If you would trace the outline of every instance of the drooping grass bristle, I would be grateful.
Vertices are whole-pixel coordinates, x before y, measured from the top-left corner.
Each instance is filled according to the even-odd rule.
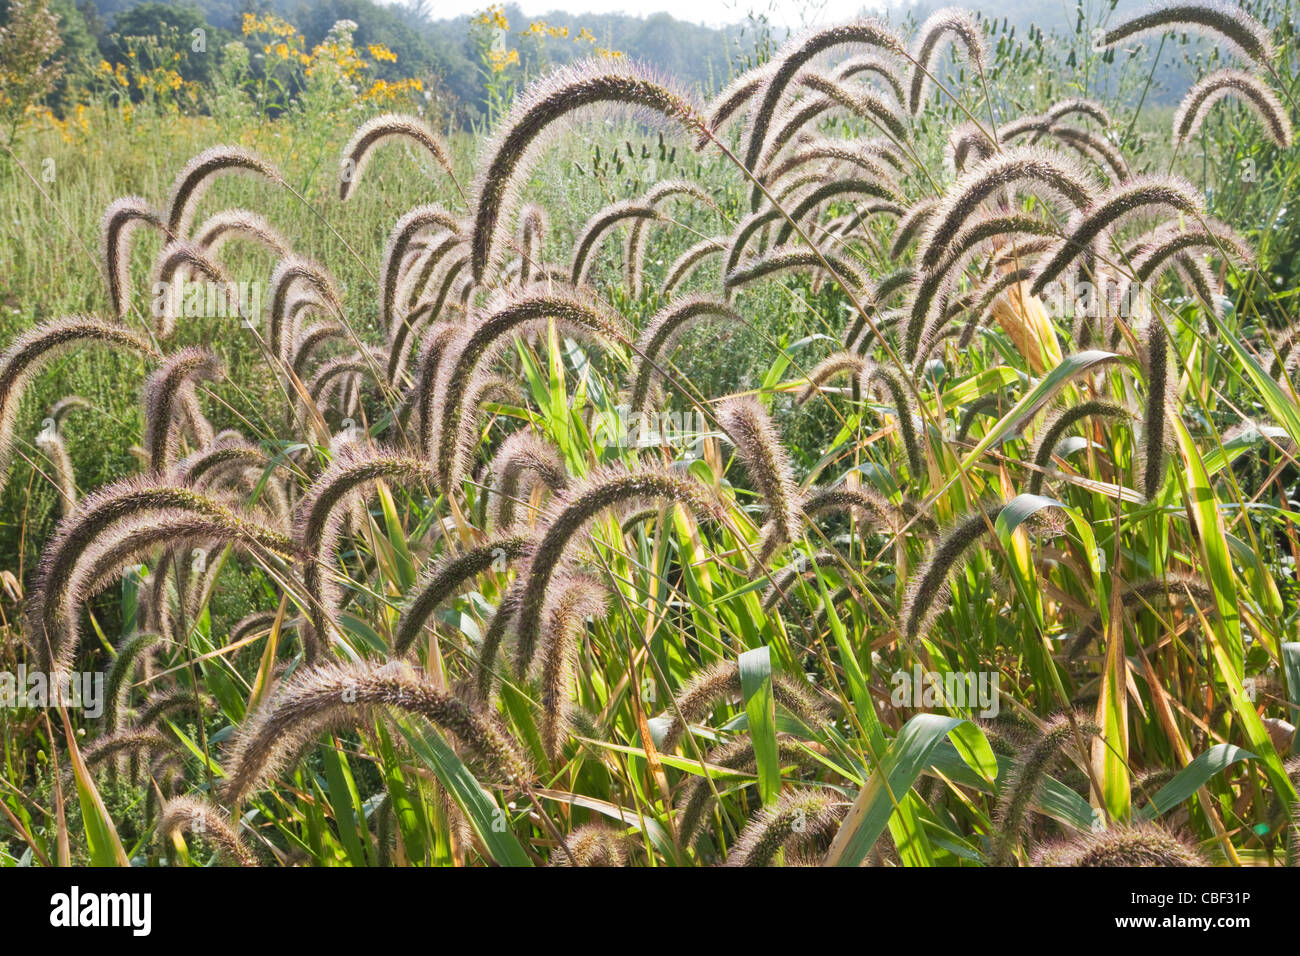
[[[323,731],[349,729],[366,725],[386,707],[428,719],[482,757],[494,771],[513,784],[526,783],[533,775],[527,761],[507,731],[493,718],[453,695],[437,690],[428,679],[409,666],[394,662],[381,666],[362,664],[326,664],[296,673],[264,706],[248,717],[231,744],[222,791],[223,800],[237,806],[270,783],[277,773],[297,760]]]
[[[539,651],[542,713],[539,730],[544,752],[553,763],[559,760],[568,731],[569,697],[578,642],[587,617],[603,617],[608,604],[608,595],[600,581],[587,574],[568,574],[557,577],[552,589],[553,597],[546,611]]]
[[[308,661],[313,660],[329,640],[341,598],[341,591],[334,566],[346,508],[342,507],[353,495],[372,482],[386,478],[395,478],[410,482],[432,483],[435,474],[432,466],[422,460],[384,449],[362,450],[351,447],[343,450],[307,491],[299,504],[295,524],[295,533],[303,551],[311,557],[303,571],[303,581],[310,603],[305,610],[310,626],[305,635]]]
[[[680,504],[704,520],[718,515],[719,504],[711,491],[695,479],[668,470],[646,467],[629,470],[607,467],[594,471],[559,495],[526,570],[511,588],[518,595],[511,605],[517,633],[515,672],[526,673],[538,644],[543,612],[557,571],[570,555],[576,537],[602,512],[612,508],[629,509],[648,500]]]
[[[176,427],[187,391],[192,391],[194,382],[219,378],[224,373],[224,366],[219,357],[209,349],[198,347],[189,347],[180,350],[167,358],[159,368],[148,377],[144,386],[145,448],[152,471],[164,473],[174,464],[177,448]]]
[[[47,363],[72,349],[92,344],[115,346],[149,357],[157,357],[155,349],[148,341],[125,327],[90,316],[70,316],[35,326],[15,338],[0,357],[0,490],[6,484],[14,447],[14,430],[23,393],[31,378]]]
[[[212,255],[216,255],[227,242],[235,238],[243,238],[257,243],[268,249],[280,259],[291,254],[290,242],[262,216],[247,209],[227,209],[214,214],[206,219],[198,229],[195,236],[195,243]]]
[[[1210,865],[1196,846],[1155,821],[1143,821],[1113,826],[1039,848],[1035,853],[1032,865],[1047,867],[1137,867],[1150,868],[1199,867]]]
[[[440,488],[450,492],[469,468],[468,451],[475,443],[467,428],[472,422],[467,413],[466,399],[474,393],[476,380],[482,377],[483,371],[508,343],[509,337],[526,334],[548,319],[567,334],[595,341],[617,341],[626,339],[620,319],[589,295],[573,291],[535,286],[522,291],[505,291],[494,297],[482,311],[472,319],[473,326],[448,347],[439,365],[433,411],[437,421],[436,460]]]
[[[204,151],[191,159],[179,173],[173,185],[168,204],[167,233],[177,240],[186,238],[199,200],[215,178],[224,174],[234,172],[259,175],[275,184],[285,183],[283,177],[275,167],[248,150],[232,146],[218,146]]]
[[[1027,491],[1031,494],[1040,494],[1046,472],[1057,445],[1067,430],[1080,420],[1087,418],[1130,420],[1133,416],[1127,407],[1118,403],[1101,400],[1091,400],[1063,408],[1045,423],[1032,455],[1032,460],[1035,467],[1030,473]]]
[[[587,824],[577,828],[564,839],[564,844],[560,851],[551,853],[551,866],[610,867],[626,867],[629,861],[629,842],[622,834],[603,824]]]
[[[361,125],[344,148],[340,161],[339,198],[343,202],[349,199],[367,167],[375,149],[382,143],[395,139],[409,140],[426,150],[455,183],[456,179],[446,143],[419,117],[389,113],[371,119]]]
[[[639,109],[662,116],[681,125],[689,133],[698,134],[707,128],[705,119],[687,94],[677,91],[643,67],[622,61],[586,60],[555,71],[531,85],[516,102],[485,151],[485,157],[477,183],[471,251],[471,272],[476,282],[483,282],[489,269],[495,266],[511,226],[509,221],[519,202],[522,180],[547,132],[559,121],[583,109],[595,106]]]
[[[771,121],[789,85],[812,59],[829,50],[848,45],[874,47],[888,54],[904,55],[903,41],[885,23],[870,19],[860,19],[850,23],[817,31],[792,39],[780,52],[770,76],[762,88],[761,99],[753,112],[754,120],[751,126],[743,159],[745,167],[755,172],[768,139]]]
[[[523,535],[502,535],[474,548],[452,555],[446,555],[427,569],[415,586],[401,610],[393,641],[394,650],[400,654],[406,652],[419,635],[431,615],[467,582],[488,570],[503,571],[510,563],[528,555],[531,538]]]
[[[592,265],[590,260],[599,242],[610,229],[625,221],[652,220],[660,218],[660,213],[642,200],[626,200],[610,204],[590,218],[581,231],[575,244],[572,262],[570,281],[575,286],[587,283]]]
[[[1267,67],[1275,57],[1273,42],[1266,28],[1248,12],[1237,5],[1204,0],[1194,3],[1157,3],[1142,13],[1106,31],[1101,39],[1100,46],[1109,47],[1131,38],[1154,32],[1179,31],[1201,33],[1254,63],[1257,67]]]
[[[985,34],[976,20],[968,11],[949,7],[934,11],[918,29],[917,39],[911,54],[913,62],[908,97],[908,111],[914,115],[920,112],[932,75],[938,64],[942,41],[948,37],[960,44],[968,61],[976,72],[983,72],[986,57]]]
[[[175,836],[190,834],[212,843],[231,864],[246,867],[257,865],[255,858],[242,839],[217,808],[206,802],[194,797],[174,797],[164,804],[156,833],[160,841],[171,841]]]
[[[1004,506],[1000,503],[978,510],[950,526],[928,555],[924,563],[914,574],[904,601],[901,616],[901,631],[908,640],[915,640],[925,632],[943,608],[948,592],[948,579],[965,557],[967,552],[989,532]]]
[[[659,376],[669,350],[682,335],[708,318],[717,318],[740,324],[745,320],[724,302],[708,295],[699,295],[682,299],[663,309],[647,321],[633,348],[634,358],[630,403],[632,414],[638,414],[645,410],[650,400],[652,389]]]
[[[1077,208],[1088,206],[1099,191],[1094,178],[1063,154],[1031,146],[1016,146],[998,153],[969,170],[950,188],[929,220],[925,235],[921,242],[918,259],[926,269],[933,269],[946,252],[951,241],[985,200],[1007,188],[1025,188],[1036,193],[1040,191],[1048,198],[1060,198]]]
[[[113,201],[106,209],[101,221],[101,260],[104,267],[110,302],[117,318],[122,320],[130,309],[130,280],[129,273],[133,235],[140,226],[148,225],[161,231],[165,229],[161,214],[141,197],[127,196]]]
[[[844,803],[830,792],[805,789],[785,791],[772,808],[763,810],[742,831],[726,862],[727,866],[761,867],[771,865],[778,853],[787,848],[815,846],[833,836],[845,811]]]
[[[1232,97],[1246,105],[1258,118],[1272,141],[1280,148],[1287,148],[1292,140],[1292,124],[1288,113],[1275,92],[1253,74],[1242,70],[1223,69],[1209,73],[1191,88],[1180,103],[1173,121],[1173,137],[1176,145],[1181,145],[1196,135],[1212,107],[1224,98]]]
[[[994,866],[1010,866],[1023,835],[1029,810],[1036,797],[1043,779],[1062,752],[1073,744],[1086,743],[1101,731],[1085,717],[1062,714],[1050,720],[1040,733],[1035,735],[1021,748],[1007,780],[1001,784],[999,798],[995,807],[991,837],[990,863]]]
[[[1049,282],[1056,278],[1077,257],[1088,252],[1100,234],[1126,219],[1141,213],[1169,213],[1195,217],[1203,215],[1204,201],[1200,193],[1189,184],[1172,177],[1142,177],[1119,185],[1101,195],[1075,218],[1067,229],[1067,236],[1052,259],[1040,268],[1030,289],[1032,295],[1041,295]]]
[[[663,753],[674,753],[690,725],[702,719],[718,704],[738,697],[742,691],[739,667],[734,660],[722,660],[700,670],[681,690],[664,714],[668,722],[658,749]],[[772,676],[774,700],[809,725],[817,725],[825,720],[824,710],[821,704],[806,687],[783,674],[774,672]]]
[[[514,525],[516,508],[521,503],[526,503],[538,482],[551,492],[562,491],[568,484],[570,477],[560,450],[531,429],[522,429],[513,433],[503,442],[491,462],[488,470],[493,483],[490,507],[492,525],[498,529],[505,529]]]
[[[802,496],[795,480],[789,456],[766,410],[752,397],[742,396],[726,400],[717,409],[718,422],[734,445],[749,478],[764,503],[764,524],[770,524],[775,544],[787,544],[795,541],[800,529],[799,504]]]
[[[848,88],[841,82],[814,72],[806,72],[798,77],[798,84],[821,94],[840,107],[875,124],[883,132],[899,140],[907,139],[907,128],[899,118],[895,108],[883,98],[868,90]]]

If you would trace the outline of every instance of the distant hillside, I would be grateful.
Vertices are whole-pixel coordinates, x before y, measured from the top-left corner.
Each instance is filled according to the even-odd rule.
[[[481,64],[471,38],[468,17],[437,19],[437,0],[383,4],[365,0],[192,0],[191,5],[215,28],[237,32],[243,11],[275,11],[301,30],[309,47],[319,41],[339,18],[357,21],[359,43],[384,43],[398,54],[395,73],[434,77],[463,122],[481,117],[486,101]],[[531,74],[540,67],[537,44],[523,34],[532,20],[543,20],[551,26],[568,28],[568,39],[548,39],[539,47],[546,63],[562,63],[589,54],[593,44],[573,41],[581,28],[590,31],[599,45],[653,65],[680,82],[710,92],[723,85],[734,70],[764,56],[786,39],[785,28],[770,28],[759,19],[719,29],[683,22],[661,12],[647,16],[553,13],[528,18],[512,3],[504,8],[511,27],[507,43],[517,49],[523,69]],[[1021,38],[1033,26],[1077,46],[1111,5],[1105,0],[1087,0],[1081,5],[1040,0],[1001,0],[996,4],[970,3],[971,8],[984,11],[999,24],[1013,25]],[[1187,86],[1190,71],[1185,62],[1186,46],[1168,43],[1154,76],[1148,99],[1155,103],[1175,103]],[[78,5],[92,31],[102,37],[111,32],[117,15],[140,4],[141,0],[83,0]],[[892,3],[880,14],[899,25],[918,23],[943,2]],[[1121,17],[1141,4],[1141,0],[1122,0],[1110,17]],[[1112,81],[1133,65],[1121,62],[1111,69]]]

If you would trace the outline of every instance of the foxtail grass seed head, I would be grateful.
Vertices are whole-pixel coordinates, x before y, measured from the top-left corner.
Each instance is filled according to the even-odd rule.
[[[455,176],[446,144],[427,124],[417,117],[390,113],[375,117],[360,126],[345,147],[340,160],[339,183],[339,199],[344,202],[349,199],[368,165],[375,149],[381,144],[396,139],[408,140],[425,149],[439,166],[455,181]]]
[[[342,597],[342,591],[335,568],[343,525],[352,496],[375,481],[387,478],[398,479],[406,483],[431,485],[434,478],[433,468],[425,461],[384,449],[364,450],[350,447],[343,450],[305,493],[299,504],[294,524],[296,537],[304,553],[310,556],[302,575],[309,601],[306,613],[311,626],[305,639],[308,661],[313,660],[329,640]]]
[[[216,177],[230,173],[242,173],[260,176],[275,184],[284,184],[283,176],[272,165],[246,149],[232,146],[217,146],[198,154],[183,167],[173,184],[168,205],[167,233],[178,240],[188,237],[192,220],[199,201]]]
[[[717,409],[718,422],[733,444],[750,480],[764,503],[764,524],[770,524],[773,534],[779,543],[789,543],[795,540],[800,531],[799,505],[802,496],[794,476],[789,456],[766,410],[753,397],[743,396],[726,400]]]
[[[380,302],[381,318],[387,331],[392,326],[398,306],[398,294],[399,282],[402,277],[402,268],[418,237],[431,231],[440,230],[454,237],[460,233],[462,226],[460,220],[437,203],[417,206],[401,216],[390,231],[384,250],[380,271]]]
[[[1131,38],[1153,33],[1176,32],[1198,33],[1261,68],[1267,68],[1277,55],[1267,28],[1248,12],[1236,4],[1213,2],[1154,4],[1142,13],[1107,30],[1100,39],[1101,48],[1111,47]]]
[[[807,375],[807,385],[797,398],[797,403],[801,405],[809,401],[814,395],[835,378],[846,373],[858,380],[868,365],[868,360],[857,354],[846,351],[834,353],[817,364]]]
[[[919,28],[911,57],[913,63],[908,98],[908,110],[913,116],[920,112],[932,75],[939,65],[943,39],[950,39],[960,46],[967,60],[975,72],[983,74],[987,52],[983,30],[977,20],[967,11],[951,7],[935,10]]]
[[[467,413],[467,399],[476,393],[475,385],[512,338],[539,330],[539,323],[553,321],[559,330],[575,337],[603,343],[626,341],[622,320],[587,292],[538,286],[521,291],[505,291],[497,294],[471,321],[471,327],[446,351],[439,365],[433,411],[438,423],[436,440],[439,487],[450,494],[470,467],[469,454],[477,443],[472,433],[473,420]]]
[[[1103,194],[1073,218],[1067,229],[1067,236],[1054,256],[1040,268],[1030,289],[1031,295],[1041,295],[1049,282],[1058,277],[1065,268],[1079,256],[1088,254],[1094,243],[1104,232],[1138,215],[1182,215],[1195,218],[1204,215],[1204,200],[1200,192],[1186,182],[1173,177],[1141,177],[1114,187]]]
[[[490,502],[491,523],[497,530],[509,528],[516,522],[516,510],[520,504],[526,505],[534,489],[539,483],[551,492],[562,491],[568,484],[570,477],[561,451],[534,430],[525,428],[512,433],[501,445],[487,469],[493,481]]]
[[[609,230],[622,223],[640,220],[654,220],[660,218],[660,214],[654,207],[639,200],[614,202],[596,213],[586,224],[578,236],[573,253],[570,281],[575,286],[588,283],[592,266],[591,260],[600,242]]]
[[[946,530],[912,578],[902,608],[902,633],[910,641],[923,637],[947,601],[949,576],[961,565],[970,549],[988,534],[1005,505],[999,503],[979,510],[959,520]]]
[[[195,835],[211,843],[219,852],[226,863],[246,867],[258,865],[252,853],[221,811],[205,801],[196,798],[183,796],[173,798],[164,804],[158,826],[157,837],[163,843],[169,842],[177,836]]]
[[[519,280],[521,287],[530,285],[535,273],[541,273],[543,266],[544,243],[549,229],[549,219],[545,207],[536,203],[529,203],[520,210],[519,239],[521,260]]]
[[[1121,404],[1102,400],[1091,400],[1062,408],[1045,422],[1033,452],[1032,460],[1035,467],[1030,473],[1027,492],[1031,494],[1040,494],[1053,455],[1061,439],[1069,428],[1085,418],[1110,419],[1131,421],[1134,416],[1130,409]]]
[[[507,534],[491,539],[484,544],[452,555],[445,555],[424,572],[401,610],[393,642],[394,650],[400,654],[405,653],[415,641],[433,613],[471,580],[489,571],[502,572],[513,562],[527,556],[532,541],[528,536]]]
[[[660,376],[660,369],[664,368],[670,350],[684,333],[710,319],[720,319],[739,325],[744,323],[743,317],[721,300],[707,295],[695,295],[677,301],[661,310],[647,321],[633,348],[634,366],[630,402],[632,414],[638,414],[646,409],[651,399],[652,389]]]
[[[298,330],[294,323],[302,315],[293,309],[296,296],[306,292],[325,304],[335,318],[343,318],[342,304],[334,280],[320,264],[298,256],[292,256],[278,262],[271,275],[269,284],[270,300],[268,304],[267,342],[273,356],[286,363],[290,360],[292,346],[297,337]]]
[[[825,271],[823,259],[830,268],[832,276],[851,290],[869,289],[869,282],[859,267],[843,257],[832,253],[819,253],[806,247],[787,245],[773,247],[763,253],[748,257],[727,273],[724,280],[724,287],[729,292],[756,281],[789,272],[801,270]]]
[[[728,243],[726,236],[712,236],[701,240],[688,248],[669,266],[662,290],[662,294],[665,299],[671,299],[679,286],[708,258],[726,251]]]
[[[625,512],[648,502],[678,503],[702,520],[719,520],[722,506],[709,488],[686,474],[659,468],[644,467],[628,470],[607,466],[593,471],[583,480],[573,484],[553,502],[551,516],[540,533],[537,546],[527,567],[511,588],[517,595],[515,618],[517,637],[515,667],[517,673],[526,673],[538,645],[543,613],[558,570],[571,557],[580,533],[602,512],[613,508]]]
[[[863,365],[859,374],[860,387],[864,393],[871,394],[878,390],[884,393],[893,406],[899,436],[907,457],[913,481],[920,481],[926,473],[925,456],[922,440],[922,425],[914,395],[900,375],[891,368],[881,363],[866,361]]]
[[[130,309],[130,266],[133,235],[140,226],[149,226],[163,232],[165,228],[161,214],[140,197],[128,196],[113,201],[107,208],[101,220],[101,260],[104,266],[109,298],[116,317],[121,321]]]
[[[168,339],[175,333],[178,319],[188,302],[183,283],[192,276],[201,276],[202,280],[225,290],[234,290],[236,310],[247,320],[252,318],[245,314],[246,304],[239,299],[238,288],[223,267],[210,256],[207,250],[190,241],[173,241],[163,248],[155,262],[152,290],[151,313],[155,321],[155,334],[160,339]]]
[[[672,221],[663,213],[655,217],[637,217],[629,220],[625,248],[625,280],[627,289],[634,298],[640,298],[643,292],[643,270],[651,223],[655,221]],[[658,210],[670,199],[690,199],[709,209],[718,210],[717,203],[704,188],[689,180],[681,179],[666,179],[655,183],[643,196],[640,202],[653,209]]]
[[[722,660],[699,670],[681,690],[663,716],[668,720],[659,749],[661,753],[674,753],[685,734],[688,725],[702,720],[718,705],[741,696],[742,688],[739,668],[735,660]],[[815,726],[825,722],[826,717],[823,706],[806,686],[782,674],[773,672],[773,696],[776,702],[809,725]]]
[[[157,353],[149,342],[126,327],[90,316],[70,316],[38,325],[20,334],[0,356],[0,490],[5,485],[14,450],[14,431],[23,394],[31,378],[47,363],[73,349],[93,344],[117,347],[150,358],[157,358]]]
[[[289,256],[292,251],[289,241],[260,214],[244,209],[227,209],[214,214],[206,219],[198,229],[195,236],[195,243],[210,255],[216,256],[226,243],[237,238],[254,242],[268,249],[278,258]]]
[[[725,126],[734,118],[742,115],[744,109],[762,89],[771,73],[771,63],[756,66],[736,76],[708,103],[705,114],[708,118],[707,127],[716,134],[721,133]],[[708,143],[707,136],[701,136],[697,145],[701,148]]]
[[[1173,137],[1176,145],[1180,146],[1196,136],[1211,108],[1223,99],[1231,97],[1238,100],[1253,112],[1272,141],[1280,148],[1287,148],[1292,142],[1292,124],[1288,111],[1274,91],[1253,74],[1242,70],[1222,69],[1210,73],[1197,82],[1181,101],[1173,121]]]
[[[740,834],[726,861],[726,866],[762,867],[771,865],[778,853],[785,849],[816,847],[830,842],[847,807],[833,791],[803,789],[785,791],[771,809],[762,809]]]
[[[902,39],[880,20],[860,19],[846,24],[812,32],[794,38],[783,47],[775,61],[771,74],[764,85],[756,107],[753,111],[744,160],[745,167],[755,172],[768,139],[771,122],[790,85],[807,64],[823,53],[844,46],[867,47],[888,54],[904,56],[905,48]]]
[[[1143,821],[1136,823],[1114,826],[1041,847],[1035,853],[1033,861],[1034,866],[1079,867],[1141,867],[1146,868],[1201,867],[1210,865],[1196,845],[1156,821]]]
[[[145,425],[144,446],[153,472],[164,473],[169,470],[175,461],[178,443],[177,432],[185,391],[193,389],[195,381],[220,379],[224,372],[224,365],[218,356],[210,350],[202,347],[186,347],[168,357],[159,368],[147,378],[144,388],[144,409]]]
[[[984,202],[1006,189],[1025,190],[1046,199],[1056,199],[1080,209],[1090,205],[1100,190],[1095,179],[1070,158],[1058,152],[1031,146],[1017,146],[1003,150],[963,174],[947,192],[930,218],[918,252],[918,261],[927,269],[933,269],[945,254],[951,242]]]
[[[1168,453],[1171,437],[1167,419],[1171,413],[1175,380],[1169,367],[1170,357],[1170,341],[1161,319],[1154,315],[1142,327],[1142,340],[1147,356],[1147,395],[1138,450],[1141,475],[1141,490],[1148,499],[1154,499],[1163,484],[1167,469]]]
[[[231,743],[222,790],[222,800],[235,807],[271,784],[275,777],[297,760],[327,730],[355,729],[369,724],[386,708],[429,720],[482,758],[491,771],[513,786],[529,782],[533,772],[518,745],[496,719],[455,696],[436,689],[427,677],[404,663],[394,662],[380,666],[369,664],[325,664],[296,672],[265,705],[248,716]]]
[[[779,245],[787,243],[797,223],[804,222],[811,213],[827,202],[848,202],[847,197],[863,197],[891,202],[896,195],[893,190],[873,179],[846,177],[822,185],[801,196],[789,213],[789,217],[777,226],[774,241]]]
[[[58,495],[61,515],[67,516],[75,506],[78,496],[74,466],[66,444],[53,419],[48,419],[49,424],[40,430],[35,440],[35,445],[45,457],[48,464],[50,478]]]
[[[910,205],[897,224],[889,250],[890,257],[897,260],[925,226],[936,210],[939,200],[928,196]]]
[[[550,860],[552,866],[608,867],[625,867],[629,865],[629,841],[621,832],[602,824],[586,824],[577,828],[565,838],[563,848],[552,852]]]
[[[893,96],[901,108],[907,102],[902,72],[904,68],[902,61],[896,55],[860,54],[845,59],[835,69],[835,74],[838,79],[850,79],[865,74],[882,82],[884,86]]]
[[[576,573],[557,576],[552,588],[553,597],[546,611],[539,651],[542,713],[539,729],[544,751],[553,764],[558,762],[568,735],[570,704],[570,687],[573,682],[574,664],[586,619],[603,617],[608,607],[608,593],[599,580],[587,574]]]
[[[1025,829],[1028,812],[1045,777],[1063,752],[1071,748],[1075,750],[1100,734],[1100,730],[1087,718],[1062,714],[1051,719],[1040,733],[1032,736],[1020,750],[1007,780],[1001,784],[993,818],[990,857],[991,865],[1003,867],[1011,865]]]
[[[872,123],[888,136],[901,141],[907,139],[908,133],[907,127],[899,117],[895,107],[885,99],[868,90],[860,89],[850,89],[843,83],[812,71],[801,74],[797,79],[799,85],[819,93],[841,108]]]
[[[688,94],[678,91],[647,68],[627,62],[603,59],[583,61],[557,70],[530,85],[518,99],[487,146],[477,182],[471,249],[471,272],[476,282],[484,282],[489,270],[495,267],[512,227],[511,220],[520,202],[522,185],[540,147],[558,122],[586,108],[627,109],[665,118],[681,126],[689,134],[703,134],[707,127],[705,118]]]

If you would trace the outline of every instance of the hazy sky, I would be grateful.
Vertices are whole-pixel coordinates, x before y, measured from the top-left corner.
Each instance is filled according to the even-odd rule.
[[[578,15],[585,13],[625,13],[642,16],[664,11],[679,19],[711,25],[718,25],[741,22],[751,10],[757,13],[766,12],[775,24],[794,27],[830,22],[839,22],[851,18],[873,4],[859,0],[729,0],[514,0],[526,16],[533,16],[559,9]],[[492,0],[436,0],[427,6],[435,18],[467,16],[488,6]]]

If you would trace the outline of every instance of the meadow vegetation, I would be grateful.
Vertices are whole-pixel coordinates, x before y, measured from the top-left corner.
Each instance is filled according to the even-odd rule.
[[[59,111],[25,105],[0,148],[3,203],[0,396],[0,674],[102,686],[102,706],[30,707],[16,679],[0,690],[0,864],[462,865],[1289,866],[1300,853],[1298,490],[1300,323],[1295,313],[1298,45],[1290,0],[1257,4],[1178,3],[1138,12],[1082,2],[1073,35],[1026,31],[953,7],[907,25],[863,18],[748,52],[725,87],[702,94],[595,42],[586,60],[527,72],[497,40],[499,8],[473,21],[489,107],[483,129],[458,127],[345,21],[310,49],[284,19],[252,16],[243,26],[282,66],[251,71],[233,42],[201,85],[157,58],[129,75],[104,62],[99,92]],[[1154,105],[1157,69],[1176,56],[1193,77],[1173,108]]]

